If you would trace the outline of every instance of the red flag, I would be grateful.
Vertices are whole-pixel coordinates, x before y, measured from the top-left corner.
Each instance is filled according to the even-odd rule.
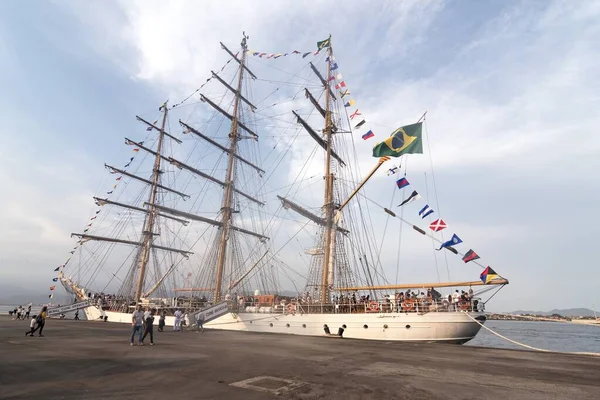
[[[350,119],[352,119],[357,116],[362,115],[359,111],[358,109],[350,115]]]
[[[447,227],[446,223],[441,219],[440,219],[433,221],[429,226],[431,230],[432,230],[435,232],[441,231]]]
[[[340,89],[346,87],[346,85],[345,81],[342,81],[338,83],[335,87],[335,88],[339,90]]]
[[[464,255],[465,256],[461,259],[465,262],[463,263],[467,263],[470,261],[472,261],[480,258],[477,254],[476,252],[471,249]]]

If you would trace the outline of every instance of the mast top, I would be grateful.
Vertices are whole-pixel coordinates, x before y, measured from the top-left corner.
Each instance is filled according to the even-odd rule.
[[[248,41],[250,37],[245,34],[245,31],[243,31],[243,38],[241,42],[241,46],[244,51],[248,50],[247,49],[247,39]]]

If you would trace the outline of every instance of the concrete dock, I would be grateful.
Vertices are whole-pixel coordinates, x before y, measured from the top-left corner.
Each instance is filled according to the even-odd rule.
[[[25,337],[28,321],[13,321],[8,317],[0,317],[0,399],[111,399],[115,400],[150,399],[345,399],[415,399],[419,400],[434,399],[600,399],[600,357],[480,348],[454,345],[414,344],[220,331],[190,332],[155,332],[155,346],[129,346],[130,326],[110,323],[48,319],[43,337]]]

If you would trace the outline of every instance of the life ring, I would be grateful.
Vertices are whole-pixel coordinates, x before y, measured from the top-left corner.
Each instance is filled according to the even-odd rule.
[[[368,305],[369,310],[373,312],[375,312],[379,310],[379,303],[375,301],[370,301]]]
[[[405,301],[401,303],[403,310],[404,311],[411,311],[414,309],[415,305],[415,301],[411,299]]]
[[[296,307],[295,304],[291,303],[287,305],[287,312],[290,313],[290,314],[295,312],[296,311]]]
[[[469,302],[465,301],[462,301],[458,303],[461,310],[465,310],[466,311],[469,307]]]

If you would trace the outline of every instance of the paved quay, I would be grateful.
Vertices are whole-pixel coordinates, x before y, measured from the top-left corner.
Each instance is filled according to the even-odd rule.
[[[44,331],[45,337],[24,337],[28,321],[13,321],[8,317],[0,317],[0,399],[110,399],[114,400],[151,399],[345,399],[457,399],[600,399],[600,357],[506,350],[437,344],[414,344],[220,331],[155,333],[155,346],[129,346],[130,325],[64,320],[48,320]]]

